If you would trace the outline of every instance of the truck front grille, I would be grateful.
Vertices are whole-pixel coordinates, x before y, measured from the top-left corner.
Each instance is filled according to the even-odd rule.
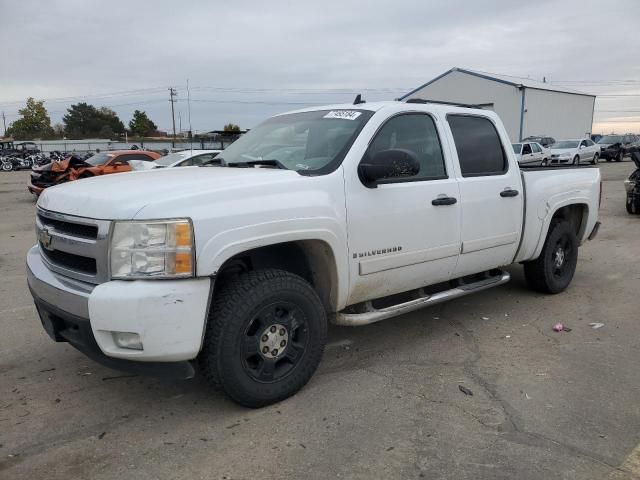
[[[43,226],[49,227],[53,227],[55,230],[68,235],[91,239],[96,239],[98,234],[98,225],[89,225],[76,223],[50,218],[47,217],[40,213],[38,217]]]
[[[96,260],[93,258],[86,257],[79,255],[72,254],[58,250],[49,251],[40,244],[42,254],[51,262],[62,267],[81,272],[84,274],[92,275],[96,275],[97,271],[96,266]]]
[[[42,257],[49,269],[65,276],[90,283],[98,284],[109,280],[108,247],[111,222],[106,220],[100,220],[57,213],[38,208],[36,219],[36,232]]]

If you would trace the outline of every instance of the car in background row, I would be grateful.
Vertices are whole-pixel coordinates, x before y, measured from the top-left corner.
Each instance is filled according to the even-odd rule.
[[[168,154],[168,155],[161,157],[153,164],[155,168],[169,167],[202,166],[211,163],[213,160],[222,150],[184,150],[177,152]]]
[[[519,165],[525,165],[527,166],[538,165],[542,166],[547,165],[550,153],[540,144],[536,142],[523,142],[521,143],[513,143],[512,146]]]
[[[595,165],[598,161],[600,154],[600,146],[596,144],[590,139],[569,139],[565,140],[560,140],[553,144],[550,149],[550,157],[549,164],[569,164],[578,165],[584,162],[588,162]]]
[[[535,142],[546,148],[548,148],[557,141],[553,137],[545,136],[528,136],[521,141],[524,142]]]
[[[624,135],[605,135],[600,138],[597,143],[601,148],[601,158],[605,158],[608,162],[615,160],[619,162],[623,161],[624,156],[630,154],[631,150],[638,142],[638,136],[630,134]]]
[[[151,162],[160,158],[160,154],[151,151],[131,150],[121,150],[98,153],[85,160],[75,156],[71,156],[62,161],[49,163],[40,167],[33,167],[27,188],[30,193],[39,195],[48,187],[80,179],[116,173],[120,173],[132,171],[136,162]]]

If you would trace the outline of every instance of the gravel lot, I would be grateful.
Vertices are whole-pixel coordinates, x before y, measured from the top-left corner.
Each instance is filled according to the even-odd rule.
[[[259,411],[238,407],[199,379],[174,383],[127,375],[97,365],[64,343],[53,343],[42,330],[25,283],[24,256],[34,241],[34,200],[25,189],[28,172],[0,173],[0,332],[0,479],[116,479],[123,478],[256,479],[286,478],[583,479],[640,479],[640,419],[640,220],[625,213],[623,181],[634,167],[630,162],[600,165],[605,180],[600,235],[581,249],[577,273],[568,292],[549,297],[526,290],[520,267],[513,267],[511,284],[373,325],[355,329],[332,327],[325,357],[311,383],[293,398]],[[559,320],[572,328],[572,332],[554,333],[551,328]],[[474,395],[464,395],[458,385],[468,388]],[[592,329],[591,322],[605,323],[602,328]]]

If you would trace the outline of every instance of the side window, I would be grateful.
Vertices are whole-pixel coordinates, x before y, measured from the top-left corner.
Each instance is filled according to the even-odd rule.
[[[581,147],[587,147],[588,145],[587,146],[587,141],[585,140],[583,140],[580,144]]]
[[[592,146],[594,145],[594,142],[588,139],[586,141],[587,146],[591,147]]]
[[[526,143],[526,144],[523,145],[522,155],[530,154],[532,153],[531,144]]]
[[[191,161],[190,165],[198,166],[202,166],[205,163],[211,160],[215,157],[215,154],[204,154],[192,158]]]
[[[542,151],[540,147],[537,143],[535,143],[531,144],[534,153],[540,153]]]
[[[154,161],[152,160],[154,159],[149,156],[142,154],[124,154],[126,155],[121,155],[117,157],[115,161],[112,162],[112,164],[117,164],[128,163],[128,161],[135,160],[150,161]]]
[[[454,114],[447,117],[454,139],[463,177],[498,175],[505,173],[508,169],[507,159],[498,133],[493,124],[488,118]]]
[[[392,149],[403,149],[413,151],[417,156],[420,163],[420,172],[415,176],[401,179],[397,181],[409,181],[446,178],[446,173],[441,145],[434,122],[431,116],[426,114],[404,114],[392,118],[387,121],[377,133],[368,148],[365,157],[372,156],[381,151]]]

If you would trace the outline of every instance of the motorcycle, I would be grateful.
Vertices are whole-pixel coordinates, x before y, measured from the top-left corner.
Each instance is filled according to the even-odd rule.
[[[26,169],[31,169],[33,165],[32,160],[28,157],[23,157],[19,155],[11,155],[6,157],[2,164],[2,169],[5,171],[17,170]]]
[[[0,167],[2,171],[12,171],[13,169],[13,165],[11,161],[6,157],[2,156],[4,157],[0,157]]]
[[[629,214],[640,214],[640,150],[632,151],[631,157],[636,167],[635,171],[624,181],[626,193],[626,209]]]

